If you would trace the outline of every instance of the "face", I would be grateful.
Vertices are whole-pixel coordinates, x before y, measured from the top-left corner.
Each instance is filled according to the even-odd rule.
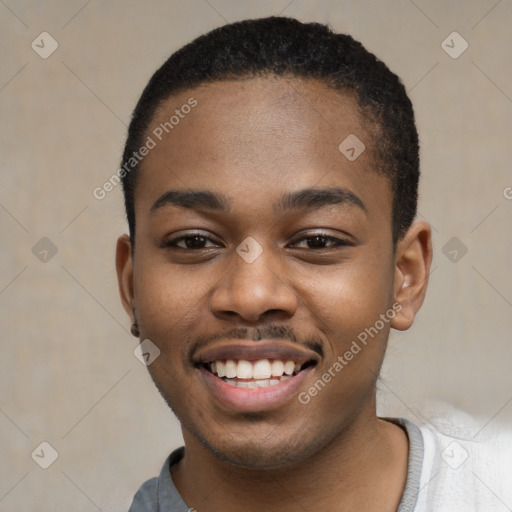
[[[392,200],[388,179],[377,172],[372,152],[373,143],[362,124],[354,98],[315,82],[270,77],[205,85],[170,98],[158,111],[148,131],[157,144],[143,160],[135,196],[136,223],[135,252],[132,260],[126,235],[118,240],[117,266],[123,303],[131,316],[134,310],[143,339],[149,339],[162,352],[148,368],[156,385],[181,422],[185,439],[195,439],[220,458],[245,467],[278,467],[306,459],[355,425],[375,415],[375,383],[382,361],[390,327],[407,328],[410,310],[408,301],[392,309],[402,290],[413,284],[398,259],[404,250],[393,251],[391,230]],[[154,133],[192,97],[198,104],[159,140]],[[337,147],[351,133],[367,146],[357,159],[350,161]]]

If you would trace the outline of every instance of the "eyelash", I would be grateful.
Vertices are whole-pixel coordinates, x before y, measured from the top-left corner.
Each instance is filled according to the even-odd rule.
[[[177,237],[168,239],[163,241],[162,246],[164,248],[175,248],[185,250],[201,250],[207,248],[191,249],[183,247],[179,247],[177,244],[181,241],[188,240],[196,238],[200,238],[214,243],[218,243],[209,237],[201,233],[189,233],[191,234],[184,235]]]
[[[314,251],[330,249],[332,248],[346,246],[354,246],[354,243],[346,239],[341,239],[327,234],[323,232],[313,233],[315,234],[304,235],[291,243],[295,245],[303,241],[307,241],[316,238],[320,238],[328,242],[332,242],[332,244],[325,247],[316,248],[306,247],[300,249],[314,250]],[[199,232],[200,233],[192,233],[165,240],[162,244],[162,248],[174,248],[186,251],[197,251],[209,249],[209,247],[192,248],[180,247],[177,244],[182,241],[198,238],[217,244],[219,244],[211,238]]]
[[[315,248],[308,247],[304,247],[303,249],[312,250],[324,250],[344,246],[353,246],[353,243],[346,239],[342,239],[320,232],[319,233],[311,234],[303,236],[291,243],[296,244],[303,241],[310,240],[316,238],[320,238],[328,242],[333,242],[332,244],[325,247]]]

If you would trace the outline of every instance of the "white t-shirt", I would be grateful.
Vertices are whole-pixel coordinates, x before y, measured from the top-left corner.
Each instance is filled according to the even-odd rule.
[[[448,416],[413,422],[402,418],[384,418],[401,426],[406,431],[409,441],[408,471],[405,489],[397,512],[512,512],[512,434],[487,426],[479,431],[466,421],[467,416]],[[129,512],[193,512],[180,496],[171,478],[170,467],[184,456],[184,447],[173,451],[166,460],[159,476],[145,482],[135,496]]]
[[[414,462],[410,460],[414,448],[410,442],[408,477],[419,482],[418,491],[414,505],[408,502],[407,507],[399,508],[397,512],[512,512],[512,430],[504,428],[495,422],[484,422],[480,425],[470,417],[459,411],[446,409],[435,416],[429,416],[428,420],[422,417],[418,428],[423,444],[420,474],[414,475]],[[408,421],[407,431],[411,440],[411,427],[412,423]]]

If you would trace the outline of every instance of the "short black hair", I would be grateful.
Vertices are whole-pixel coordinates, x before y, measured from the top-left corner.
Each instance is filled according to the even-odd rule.
[[[371,126],[373,148],[376,161],[375,170],[389,177],[393,194],[392,217],[393,243],[402,238],[416,216],[419,174],[419,145],[412,104],[400,79],[380,60],[349,35],[335,33],[328,26],[317,23],[303,23],[288,17],[269,17],[238,22],[219,27],[197,38],[171,55],[149,80],[133,112],[123,155],[122,168],[131,158],[132,168],[121,175],[132,249],[135,242],[135,220],[134,195],[140,163],[134,163],[133,155],[144,143],[148,128],[159,106],[172,95],[208,83],[270,75],[318,80],[337,90],[354,93],[365,127]]]

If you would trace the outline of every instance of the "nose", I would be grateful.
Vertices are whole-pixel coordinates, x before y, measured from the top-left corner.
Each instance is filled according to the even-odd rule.
[[[236,253],[233,256],[233,264],[224,277],[218,282],[210,300],[211,310],[216,317],[227,320],[238,319],[253,324],[271,320],[287,319],[293,316],[296,311],[298,302],[296,294],[289,284],[285,282],[283,273],[280,269],[280,265],[268,255],[269,251],[265,250],[255,261],[248,263]]]

